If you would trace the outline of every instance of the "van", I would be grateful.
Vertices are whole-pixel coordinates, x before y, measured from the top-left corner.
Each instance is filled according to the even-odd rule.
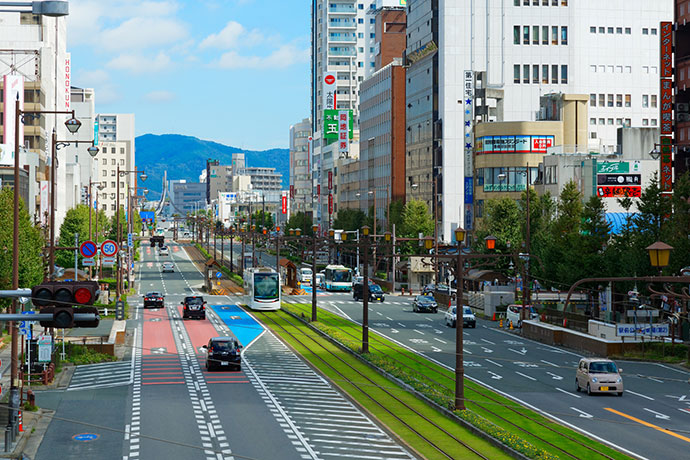
[[[513,327],[522,328],[522,313],[523,305],[512,304],[507,307],[506,314],[506,320],[509,325],[512,321]],[[525,314],[525,319],[532,320],[538,320],[539,316],[535,309],[531,306],[527,306],[528,311]]]
[[[310,268],[303,267],[298,270],[298,280],[303,284],[311,284],[312,276],[312,269]]]
[[[617,368],[616,364],[612,360],[601,358],[582,358],[579,362],[576,374],[576,390],[579,392],[585,389],[588,395],[595,393],[613,393],[622,396],[624,390],[623,381],[620,373],[622,370]]]

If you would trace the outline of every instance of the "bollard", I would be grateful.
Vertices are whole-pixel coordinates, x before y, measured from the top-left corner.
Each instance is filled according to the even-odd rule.
[[[23,426],[23,414],[22,416],[23,411],[19,410],[21,411],[18,411],[18,430],[19,432],[23,432],[24,431]]]
[[[501,317],[499,321],[499,328],[503,328],[503,318]]]
[[[5,430],[4,449],[5,452],[11,452],[11,441],[10,428],[6,426]]]
[[[509,323],[509,329],[512,330],[513,330],[513,326],[512,319]]]

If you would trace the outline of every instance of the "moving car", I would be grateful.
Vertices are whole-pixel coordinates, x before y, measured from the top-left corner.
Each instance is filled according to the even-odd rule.
[[[159,255],[161,256],[165,256],[169,255],[168,247],[166,246],[161,246],[159,250]]]
[[[316,287],[323,289],[325,288],[325,275],[323,272],[319,272],[316,276],[316,281],[315,283]]]
[[[150,307],[159,308],[164,308],[164,297],[161,293],[154,291],[144,294],[144,308]]]
[[[164,262],[161,267],[163,267],[161,269],[163,273],[169,272],[172,273],[174,272],[174,264],[171,262]]]
[[[506,314],[506,318],[508,325],[512,321],[513,326],[516,327],[521,328],[522,325],[521,312],[524,306],[520,305],[512,304],[507,307]],[[525,319],[538,320],[539,316],[535,309],[531,306],[527,306],[528,310],[526,313]]]
[[[198,318],[205,319],[205,308],[207,303],[204,300],[202,296],[187,296],[181,304],[183,307],[183,319],[190,318]]]
[[[241,369],[241,353],[242,346],[236,338],[232,337],[216,337],[210,339],[207,345],[202,347],[206,352],[206,369],[210,371],[214,369],[233,366],[237,370]]]
[[[379,285],[370,282],[368,287],[369,295],[369,301],[377,301],[384,302],[385,298],[384,292]],[[358,301],[363,299],[363,283],[357,283],[359,284],[354,284],[352,289],[353,295],[353,300]]]
[[[476,328],[476,318],[469,306],[463,306],[463,328],[471,327],[472,328]],[[457,317],[457,313],[456,306],[452,306],[445,312],[445,323],[450,327],[456,327]]]
[[[312,269],[310,268],[303,267],[298,270],[298,280],[303,284],[311,284],[312,276]]]
[[[596,393],[614,393],[622,397],[624,390],[623,381],[620,373],[622,370],[617,368],[616,364],[612,361],[608,359],[598,358],[582,358],[579,363],[576,373],[576,389],[578,392],[585,389],[589,395]]]
[[[422,289],[422,294],[429,294],[433,295],[435,293],[439,293],[451,296],[454,300],[457,294],[457,289],[453,288],[446,284],[426,284]]]
[[[413,304],[413,312],[430,312],[437,313],[438,305],[435,299],[430,295],[419,295],[414,298]]]

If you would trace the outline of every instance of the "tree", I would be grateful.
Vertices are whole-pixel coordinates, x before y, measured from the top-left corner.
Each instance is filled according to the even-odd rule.
[[[302,232],[302,235],[312,235],[312,220],[311,216],[301,211],[297,213],[290,216],[285,228],[286,232],[290,229],[295,229],[300,228]]]
[[[405,205],[402,199],[396,199],[391,202],[388,209],[389,215],[389,226],[388,231],[393,232],[393,225],[395,225],[397,231],[402,228],[402,217],[404,210]]]
[[[412,200],[406,204],[402,214],[402,222],[399,236],[407,238],[418,238],[420,233],[423,236],[434,236],[434,222],[425,202],[417,200]],[[414,244],[402,244],[400,253],[406,254],[419,252],[418,245]]]
[[[251,220],[252,224],[256,226],[257,231],[261,231],[264,227],[268,230],[272,230],[274,226],[273,215],[262,210],[258,210],[252,214],[252,218]]]
[[[38,228],[32,224],[27,210],[21,197],[19,203],[19,288],[29,288],[40,283],[44,277],[44,262],[42,255],[45,243]],[[5,224],[0,227],[0,289],[11,289],[13,274],[13,213],[14,205],[13,189],[3,187],[0,191],[0,220]],[[9,300],[0,298],[0,305],[9,305]]]
[[[347,208],[339,211],[335,220],[334,221],[334,229],[349,231],[354,231],[363,227],[366,223],[367,219],[367,215],[359,209]]]
[[[484,238],[489,235],[496,237],[496,247],[498,253],[511,252],[523,239],[520,223],[525,220],[524,216],[515,200],[507,197],[492,199],[486,203],[485,216],[481,221],[477,234],[477,244],[483,246]],[[476,250],[481,250],[478,246]],[[510,242],[510,249],[508,246]]]
[[[79,247],[79,243],[88,239],[89,211],[88,206],[80,204],[75,207],[68,210],[60,228],[57,245],[64,247],[71,247],[75,246],[75,234],[78,234],[79,241],[76,243]],[[56,250],[55,255],[56,265],[67,268],[74,266],[74,252],[65,250]],[[83,259],[80,253],[78,256],[80,262]]]

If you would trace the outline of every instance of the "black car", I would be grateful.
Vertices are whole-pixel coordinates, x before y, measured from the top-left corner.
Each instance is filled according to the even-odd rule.
[[[183,305],[183,319],[190,318],[198,318],[205,319],[206,316],[205,311],[206,303],[202,296],[187,296],[181,304]]]
[[[385,298],[384,293],[379,285],[371,283],[369,285],[369,301],[376,301],[384,302]],[[352,288],[353,296],[354,301],[363,300],[363,283],[358,283],[353,285],[353,290]]]
[[[216,337],[210,339],[207,345],[202,347],[207,352],[206,361],[206,369],[210,371],[214,369],[233,366],[237,370],[241,369],[241,353],[242,346],[236,338],[232,337]]]
[[[144,308],[150,307],[159,308],[164,308],[164,297],[161,293],[157,292],[150,292],[144,295]]]
[[[419,295],[414,298],[413,304],[413,312],[430,312],[437,313],[438,305],[436,301],[433,296],[429,295]]]

